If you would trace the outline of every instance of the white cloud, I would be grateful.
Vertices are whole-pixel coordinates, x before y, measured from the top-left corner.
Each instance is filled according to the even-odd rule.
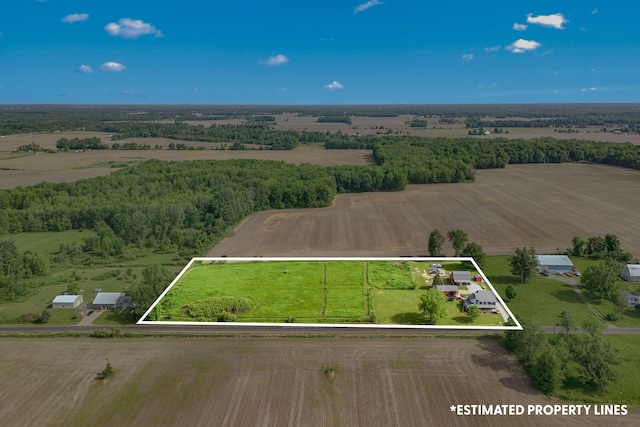
[[[105,62],[100,66],[100,70],[105,71],[114,72],[118,72],[123,71],[126,67],[125,65],[115,62]]]
[[[281,65],[286,63],[290,60],[283,54],[279,54],[271,57],[268,59],[260,62],[268,66],[272,66]]]
[[[592,14],[596,14],[600,13],[600,10],[596,8],[592,10],[591,13]]]
[[[84,13],[80,14],[79,13],[75,13],[66,16],[60,21],[72,24],[71,23],[86,21],[89,17],[89,14]]]
[[[524,53],[528,51],[532,51],[540,47],[541,45],[540,43],[532,40],[518,39],[510,45],[505,48],[514,53]]]
[[[528,27],[526,24],[514,23],[512,27],[514,29],[512,30],[521,31],[525,31]]]
[[[531,14],[527,14],[527,22],[531,24],[535,24],[547,27],[551,27],[557,29],[564,29],[563,24],[570,22],[563,16],[562,12],[550,15],[544,15],[534,16]]]
[[[492,52],[496,52],[500,50],[501,48],[500,44],[495,46],[493,46],[484,48],[485,52],[491,53]]]
[[[473,54],[464,54],[463,56],[462,54],[462,59],[466,61],[472,61],[475,57],[475,55]]]
[[[82,73],[91,73],[94,71],[92,67],[83,64],[79,67],[78,71]]]
[[[332,91],[338,89],[343,89],[344,87],[342,84],[337,81],[333,81],[333,82],[329,84],[324,86],[326,89]]]
[[[595,72],[598,70],[595,68],[591,68],[590,70],[591,72]]]
[[[374,6],[380,5],[384,4],[378,0],[370,0],[365,3],[359,5],[354,8],[353,13],[353,14],[357,14],[366,10]]]
[[[603,88],[591,87],[587,88],[583,88],[579,90],[582,92],[588,92],[599,91],[603,90]]]
[[[139,36],[152,34],[158,37],[162,37],[163,35],[161,31],[157,29],[152,25],[141,20],[135,20],[128,18],[122,18],[116,23],[109,23],[104,28],[110,35],[123,37],[124,38],[138,38]]]

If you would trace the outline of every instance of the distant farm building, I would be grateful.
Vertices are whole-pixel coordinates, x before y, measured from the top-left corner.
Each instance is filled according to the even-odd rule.
[[[450,274],[450,280],[452,284],[459,286],[464,285],[468,285],[472,283],[471,274],[469,271],[452,271]]]
[[[52,302],[52,308],[73,309],[78,308],[83,302],[83,295],[60,295],[56,296]]]
[[[628,264],[623,267],[621,277],[625,280],[631,282],[640,282],[640,264]]]
[[[465,311],[472,305],[476,305],[481,311],[486,312],[495,312],[497,308],[497,301],[493,292],[489,290],[479,290],[474,293],[468,295],[468,296],[463,302],[463,304]]]
[[[539,271],[560,272],[570,272],[574,270],[574,266],[568,256],[564,255],[537,255],[539,263]]]
[[[620,294],[624,301],[626,302],[629,307],[633,307],[640,306],[640,294],[633,292],[629,292],[625,290]]]

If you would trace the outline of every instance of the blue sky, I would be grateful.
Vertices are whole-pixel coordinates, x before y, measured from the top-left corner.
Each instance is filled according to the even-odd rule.
[[[482,1],[372,0],[287,1],[145,0],[3,0],[3,11],[0,15],[0,103],[29,103],[158,104],[169,103],[246,104],[416,104],[449,103],[586,102],[640,102],[640,29],[640,3],[633,0]]]

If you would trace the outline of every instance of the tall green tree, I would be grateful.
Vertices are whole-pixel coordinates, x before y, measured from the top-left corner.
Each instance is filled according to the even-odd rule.
[[[567,337],[568,337],[569,333],[576,329],[576,324],[571,314],[568,310],[563,310],[560,315],[560,320],[558,324],[564,330]]]
[[[143,269],[142,274],[143,278],[140,284],[136,285],[131,289],[130,294],[136,305],[134,312],[139,319],[168,286],[174,277],[172,273],[163,265],[153,264]]]
[[[621,269],[619,263],[612,259],[608,259],[597,264],[590,266],[582,272],[581,283],[586,289],[600,297],[600,299],[607,298],[611,298],[617,295],[620,291],[620,285],[618,282],[619,273]]]
[[[484,267],[486,262],[486,255],[483,250],[482,246],[474,242],[469,242],[464,248],[459,255],[470,257],[472,257],[475,261],[480,267]]]
[[[467,314],[471,322],[473,322],[479,318],[481,314],[481,311],[477,305],[473,304],[467,310]]]
[[[429,256],[442,256],[442,246],[446,240],[444,235],[437,229],[433,229],[429,235],[428,246]]]
[[[534,247],[527,248],[516,248],[515,255],[510,258],[511,273],[521,277],[521,283],[526,283],[524,282],[535,274],[536,268],[539,264]]]
[[[613,381],[618,377],[619,373],[617,366],[620,362],[620,358],[618,350],[613,347],[610,342],[606,341],[602,333],[603,329],[594,327],[596,323],[591,322],[591,324],[583,324],[586,333],[576,336],[573,351],[574,360],[579,366],[579,372],[578,379],[581,383],[592,387],[601,392],[605,391],[607,385]]]
[[[450,230],[447,234],[447,237],[453,248],[455,252],[455,257],[459,257],[462,251],[465,247],[468,241],[468,235],[463,231],[459,229]]]
[[[447,300],[446,296],[441,292],[433,288],[428,288],[424,294],[420,296],[419,311],[427,318],[430,323],[436,323],[440,319],[446,316],[447,310],[446,308]]]
[[[563,364],[561,359],[558,355],[554,346],[546,344],[537,352],[531,370],[533,380],[543,392],[549,394],[562,385],[565,379],[565,373],[563,369]]]

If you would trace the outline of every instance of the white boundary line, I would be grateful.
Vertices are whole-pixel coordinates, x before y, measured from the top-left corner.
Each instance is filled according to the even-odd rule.
[[[482,270],[472,257],[342,257],[215,257],[195,257],[187,264],[138,321],[137,325],[184,325],[193,326],[197,325],[208,326],[262,326],[295,328],[306,327],[329,328],[392,329],[413,329],[446,330],[456,329],[463,330],[483,330],[492,331],[523,330],[522,326],[499,295]],[[459,262],[466,261],[471,262],[484,281],[490,288],[502,307],[517,326],[432,325],[400,325],[378,324],[335,324],[313,323],[269,323],[247,322],[200,322],[178,321],[156,321],[144,320],[172,288],[196,261],[215,262],[219,261],[236,262],[303,261],[389,261],[436,262],[440,261],[449,262]]]

